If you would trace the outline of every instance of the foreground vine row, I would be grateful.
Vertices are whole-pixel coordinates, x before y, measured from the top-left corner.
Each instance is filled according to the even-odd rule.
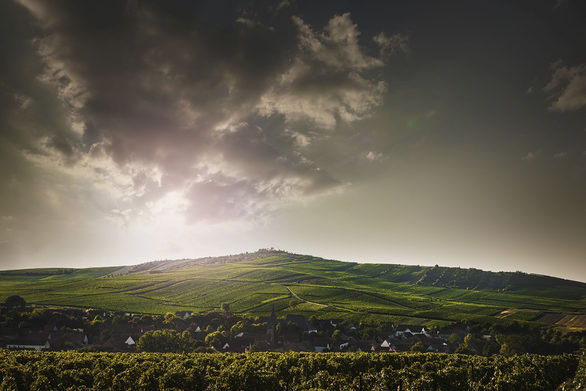
[[[438,354],[339,353],[333,354],[290,353],[202,354],[37,352],[1,350],[0,355],[0,389],[5,390],[82,390],[86,389],[105,390],[154,390],[169,389],[192,390],[419,390],[425,391],[452,390],[529,390],[533,391],[570,390],[586,389],[586,359],[575,355],[547,356],[534,355],[481,357],[477,356]]]

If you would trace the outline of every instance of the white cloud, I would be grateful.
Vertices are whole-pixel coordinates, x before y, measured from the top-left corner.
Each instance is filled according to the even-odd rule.
[[[370,152],[366,153],[365,158],[370,161],[377,161],[382,159],[383,158],[383,154],[379,152],[372,151],[368,151]]]
[[[553,92],[553,101],[549,108],[552,111],[559,111],[561,112],[578,110],[586,106],[586,64],[582,64],[577,66],[571,67],[563,66],[558,62],[554,64],[555,70],[549,83],[543,89],[548,92]]]

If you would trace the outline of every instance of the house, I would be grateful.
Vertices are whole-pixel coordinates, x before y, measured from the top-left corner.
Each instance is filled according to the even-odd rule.
[[[390,348],[390,344],[386,339],[381,343],[380,347],[383,348]]]
[[[50,342],[53,349],[68,349],[72,347],[88,344],[88,336],[78,332],[68,331],[55,331],[48,334],[48,339]]]
[[[37,351],[50,349],[52,345],[51,343],[50,334],[43,332],[37,332],[33,333],[29,332],[27,336],[22,337],[18,336],[9,339],[6,345],[6,349],[33,350]]]
[[[188,311],[177,311],[176,313],[175,311],[175,315],[184,319],[187,319],[191,314],[192,316],[192,312]]]
[[[283,345],[284,350],[288,351],[299,352],[307,351],[312,348],[311,347],[304,344],[299,343],[295,342],[285,342]]]
[[[138,336],[134,335],[135,336],[129,335],[125,340],[124,337],[129,334],[124,335],[118,334],[119,335],[114,335],[102,343],[98,343],[94,345],[101,350],[106,351],[133,351],[136,345],[136,340],[138,340]]]
[[[404,338],[413,336],[413,332],[408,328],[401,330],[399,329],[396,331],[395,336],[400,338]]]
[[[228,343],[224,343],[226,344],[221,348],[224,350],[228,350],[226,349],[230,348],[230,345]]]
[[[359,352],[366,352],[370,351],[372,344],[370,341],[364,340],[359,340],[355,342],[357,347],[356,350]]]
[[[50,349],[51,346],[49,341],[47,338],[43,343],[43,340],[36,339],[32,338],[27,338],[25,339],[21,339],[12,341],[6,345],[6,349],[27,350],[33,350],[37,351],[46,350]]]
[[[267,337],[265,333],[258,333],[244,332],[242,336],[237,339],[239,345],[250,345],[250,346],[254,345],[262,349],[264,347],[271,344],[267,344]]]
[[[340,324],[343,320],[341,319],[331,319],[330,322],[330,326],[334,327],[335,329],[339,323]]]
[[[46,324],[43,328],[44,331],[58,331],[58,329],[57,325],[53,324]]]

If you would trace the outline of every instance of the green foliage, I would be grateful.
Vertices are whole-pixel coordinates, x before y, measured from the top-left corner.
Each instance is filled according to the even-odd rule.
[[[107,390],[283,390],[342,390],[471,391],[489,390],[542,391],[583,389],[586,379],[586,360],[575,355],[552,356],[523,355],[509,357],[497,356],[489,357],[437,354],[342,353],[328,354],[277,353],[217,354],[120,353],[25,352],[0,351],[0,390],[77,390],[84,389]]]
[[[165,329],[165,330],[148,331],[139,338],[136,344],[137,351],[144,352],[160,352],[164,353],[169,352],[174,352],[176,353],[193,351],[198,345],[197,341],[186,331],[180,334],[174,330]]]
[[[24,308],[26,304],[26,301],[21,297],[17,295],[13,295],[6,298],[5,303],[6,307],[11,308]]]
[[[419,341],[412,345],[410,351],[416,353],[421,353],[425,352],[426,348],[426,346],[420,341]]]
[[[206,345],[215,347],[217,349],[221,349],[223,346],[227,341],[227,336],[225,331],[219,331],[219,330],[210,333],[206,335],[205,340]]]

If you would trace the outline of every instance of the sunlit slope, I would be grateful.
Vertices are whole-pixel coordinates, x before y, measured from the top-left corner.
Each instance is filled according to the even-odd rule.
[[[164,313],[182,310],[201,311],[218,310],[223,302],[230,305],[230,311],[261,315],[269,313],[273,305],[280,314],[299,313],[321,317],[387,319],[408,323],[441,323],[464,319],[507,320],[536,321],[546,313],[583,315],[586,307],[586,284],[549,277],[516,273],[494,273],[471,269],[349,263],[276,251],[261,251],[254,253],[194,260],[161,261],[120,268],[58,269],[40,269],[0,272],[0,299],[13,294],[21,295],[27,302],[43,305],[57,305],[87,307],[134,312]]]

